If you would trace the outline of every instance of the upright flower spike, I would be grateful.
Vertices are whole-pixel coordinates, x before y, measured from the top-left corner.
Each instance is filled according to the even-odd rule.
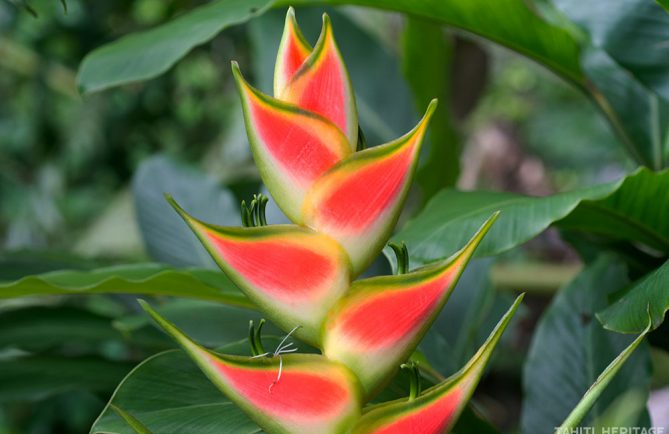
[[[142,307],[150,314],[160,327],[176,341],[216,387],[238,406],[267,433],[316,433],[333,434],[347,432],[359,417],[361,405],[359,387],[356,377],[345,366],[328,360],[322,356],[313,354],[295,354],[246,357],[217,354],[209,351],[195,343],[172,324],[163,318],[146,303],[140,300]]]
[[[301,209],[304,197],[315,181],[334,165],[353,152],[353,148],[346,138],[334,124],[321,116],[268,96],[249,85],[242,76],[237,63],[233,61],[232,69],[241,98],[246,127],[254,158],[264,182],[279,206],[294,223],[301,223]]]
[[[482,226],[468,243],[452,257],[406,274],[375,277],[354,282],[346,296],[333,308],[326,321],[323,340],[323,354],[348,366],[360,379],[366,396],[370,397],[396,372],[400,364],[410,356],[448,299],[459,277],[482,239],[494,222],[498,214],[494,214]]]
[[[386,144],[361,151],[354,154],[334,167],[315,182],[305,199],[302,212],[305,224],[317,231],[330,235],[338,241],[349,254],[355,276],[363,271],[380,251],[397,221],[414,173],[422,141],[429,121],[436,107],[436,100],[432,100],[423,118],[413,130],[396,140]]]
[[[358,121],[355,97],[346,68],[334,37],[329,17],[324,13],[321,34],[313,50],[292,78],[288,84],[276,97],[284,101],[293,103],[305,109],[319,114],[330,120],[339,127],[354,147],[357,143]]]
[[[299,326],[296,336],[315,346],[320,346],[320,330],[328,311],[347,289],[350,283],[350,266],[347,255],[336,242],[327,236],[303,227],[292,225],[277,225],[241,228],[215,226],[200,221],[187,214],[172,198],[167,199],[199,238],[217,263],[233,282],[275,323],[287,331]]]
[[[523,298],[521,294],[497,325],[484,344],[466,365],[460,371],[441,383],[429,389],[414,399],[401,399],[378,405],[363,415],[352,431],[353,434],[401,434],[410,433],[433,434],[445,434],[449,432],[466,404],[470,398],[497,343],[505,330]]]
[[[277,55],[274,77],[274,96],[279,97],[291,79],[312,51],[312,48],[303,35],[296,21],[294,8],[290,7],[287,13],[282,37]]]

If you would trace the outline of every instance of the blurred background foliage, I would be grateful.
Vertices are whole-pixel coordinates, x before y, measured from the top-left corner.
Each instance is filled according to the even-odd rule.
[[[257,178],[244,146],[228,149],[245,140],[240,128],[237,101],[228,72],[230,58],[254,65],[252,80],[265,90],[269,88],[277,35],[281,27],[280,12],[223,32],[210,43],[196,49],[168,73],[157,79],[81,97],[74,84],[77,67],[84,55],[100,45],[132,31],[147,28],[198,4],[191,1],[167,3],[153,0],[98,5],[69,1],[67,14],[56,1],[30,1],[37,18],[16,3],[0,2],[0,96],[0,166],[2,205],[0,212],[4,248],[13,249],[44,247],[70,249],[87,234],[87,228],[111,208],[141,162],[158,151],[202,166],[222,181],[234,182],[240,177]],[[629,162],[606,123],[584,96],[527,59],[455,32],[446,37],[451,47],[450,72],[454,75],[452,105],[454,127],[472,161],[461,178],[466,187],[482,186],[500,189],[543,193],[615,178]],[[372,94],[361,103],[361,120],[371,143],[381,143],[404,131],[417,116],[406,83],[400,83],[402,18],[391,14],[343,8],[334,13],[343,22],[338,37],[358,91]],[[305,32],[314,40],[319,28],[318,11],[302,12]],[[487,163],[480,154],[495,162],[494,151],[505,155],[504,167],[494,168],[508,173],[493,173],[473,166]],[[357,58],[363,55],[355,38],[365,39],[363,46],[383,52],[360,65]],[[507,175],[524,179],[501,179],[509,185],[495,182]],[[240,173],[228,173],[229,166]]]
[[[239,104],[229,72],[229,61],[238,59],[251,83],[268,92],[285,11],[273,10],[240,26],[233,26],[191,52],[166,73],[154,79],[82,96],[76,86],[76,74],[83,57],[95,48],[134,31],[150,28],[205,2],[146,0],[105,2],[67,1],[67,10],[56,0],[0,0],[0,281],[56,269],[86,269],[118,262],[154,261],[177,266],[211,267],[213,263],[161,198],[165,190],[177,195],[197,217],[220,224],[238,224],[237,202],[262,188],[247,146]],[[441,187],[455,184],[464,190],[485,189],[543,195],[617,179],[636,166],[605,119],[586,95],[526,58],[474,36],[397,14],[350,7],[324,9],[332,16],[335,32],[356,89],[362,127],[369,143],[380,144],[407,131],[422,112],[429,89],[421,89],[421,80],[435,84],[442,100],[422,162],[422,173],[406,210],[407,218]],[[90,295],[82,297],[57,296],[0,301],[0,433],[86,433],[119,381],[137,362],[172,345],[139,315],[132,295]],[[580,266],[576,255],[552,230],[501,258],[509,265],[551,260],[552,267],[537,269],[544,279],[492,369],[501,375],[491,375],[477,395],[488,417],[507,432],[519,432],[522,364],[534,326],[556,288],[571,278]],[[461,283],[476,289],[453,297],[444,316],[460,320],[445,320],[421,347],[432,363],[440,362],[444,375],[454,371],[474,350],[520,285],[515,269],[495,267],[489,280],[490,259],[474,263]],[[202,301],[164,301],[165,313],[192,335],[213,347],[242,337],[251,312]],[[323,8],[300,8],[297,16],[311,42],[317,38]],[[439,65],[434,75],[417,78],[407,72],[407,62],[417,62],[426,56]],[[271,222],[283,218],[275,207],[269,211]],[[426,51],[417,58],[412,44]],[[187,203],[196,191],[201,199]],[[379,260],[377,273],[387,268]]]

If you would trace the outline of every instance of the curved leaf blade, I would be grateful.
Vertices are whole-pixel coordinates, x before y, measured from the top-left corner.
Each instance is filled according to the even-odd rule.
[[[595,382],[586,392],[581,400],[564,421],[557,429],[557,432],[567,432],[571,429],[577,427],[582,420],[593,406],[597,400],[638,346],[643,340],[650,329],[652,323],[649,323],[646,329],[627,347],[615,358],[597,378]]]
[[[111,293],[125,293],[190,297],[230,304],[253,309],[255,305],[248,300],[223,273],[215,270],[199,269],[178,269],[158,264],[149,263],[107,267],[86,271],[59,271],[29,276],[10,282],[0,282],[0,299],[40,295]]]
[[[657,269],[636,283],[618,300],[607,308],[597,313],[597,317],[606,329],[622,333],[642,333],[646,327],[650,315],[652,329],[656,328],[664,321],[666,312],[669,311],[669,260]]]
[[[166,71],[193,48],[208,41],[225,28],[234,25],[242,23],[262,12],[271,4],[271,0],[218,0],[206,4],[181,15],[173,20],[149,30],[132,34],[94,50],[85,57],[79,69],[77,83],[80,89],[85,93],[95,92],[111,87],[152,78]]]
[[[623,240],[637,240],[669,254],[669,208],[656,206],[659,199],[664,200],[669,190],[669,171],[653,172],[647,169],[641,169],[619,181],[544,197],[530,197],[517,194],[479,191],[469,192],[446,190],[436,195],[421,213],[405,225],[392,239],[402,240],[412,247],[412,259],[419,263],[426,263],[448,256],[466,242],[466,234],[473,232],[493,210],[501,210],[500,217],[477,251],[477,256],[488,256],[502,253],[527,241],[540,233],[553,224],[570,229],[575,229]],[[386,249],[384,253],[393,264],[393,253]],[[593,221],[586,216],[596,215],[597,219]]]
[[[614,257],[606,256],[599,258],[579,274],[573,281],[562,288],[542,318],[533,337],[523,375],[524,398],[522,416],[523,433],[552,433],[554,428],[562,423],[596,379],[599,372],[603,371],[610,362],[630,344],[630,337],[606,331],[594,317],[594,313],[607,304],[609,295],[621,289],[628,283],[626,265]],[[632,388],[647,389],[650,378],[648,351],[638,351],[616,378],[583,423],[590,424],[624,392]]]

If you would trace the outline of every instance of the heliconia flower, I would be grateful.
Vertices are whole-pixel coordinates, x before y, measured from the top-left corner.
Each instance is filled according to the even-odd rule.
[[[389,143],[357,152],[334,167],[315,182],[305,199],[302,212],[305,224],[317,231],[330,235],[338,241],[348,253],[353,267],[354,275],[358,274],[368,266],[381,249],[397,221],[415,170],[422,141],[430,119],[436,107],[436,100],[432,100],[423,118],[415,128],[405,135]]]
[[[282,37],[277,55],[274,77],[274,96],[278,97],[282,92],[293,77],[295,73],[302,65],[312,51],[312,47],[306,40],[298,26],[296,21],[294,8],[290,7],[287,13]]]
[[[326,321],[323,336],[323,354],[348,366],[359,378],[367,396],[373,395],[396,371],[401,363],[410,356],[448,299],[459,277],[482,239],[497,218],[495,213],[481,227],[464,248],[451,257],[406,274],[375,277],[354,282],[346,296],[334,307]]]
[[[301,223],[302,219],[301,213],[304,197],[315,181],[334,165],[353,152],[355,144],[351,145],[338,127],[324,117],[271,97],[250,86],[243,78],[237,64],[233,61],[232,70],[240,93],[248,137],[256,164],[265,184],[281,209],[294,223]]]
[[[336,43],[329,17],[324,13],[323,18],[323,25],[319,39],[311,52],[291,78],[287,85],[275,95],[278,99],[293,103],[302,108],[319,114],[333,122],[344,134],[353,145],[357,145],[358,125],[358,119],[355,98],[348,73]],[[279,76],[274,82],[283,82],[286,69],[274,70]],[[292,23],[286,28],[290,31],[298,27]],[[290,54],[290,52],[279,50],[279,56]],[[289,11],[287,20],[291,20]],[[284,34],[284,39],[291,38]],[[302,44],[302,49],[307,48]],[[289,62],[280,62],[284,64]]]
[[[202,222],[189,215],[172,199],[168,197],[170,202],[203,243],[213,258],[233,282],[279,326],[286,330],[299,326],[296,335],[304,341],[316,346],[320,345],[320,330],[328,311],[347,289],[350,283],[350,264],[346,254],[336,241],[327,236],[297,225],[275,225],[245,228],[216,226]]]
[[[428,389],[414,399],[402,399],[380,404],[372,408],[364,414],[352,431],[355,434],[403,434],[410,433],[433,434],[440,434],[449,432],[472,394],[495,347],[522,300],[524,295],[520,295],[497,325],[483,345],[467,364],[458,372],[441,383]]]
[[[146,303],[140,300],[141,305],[153,318],[183,349],[215,386],[237,405],[267,433],[346,433],[359,417],[361,404],[359,384],[354,374],[345,366],[314,354],[293,354],[250,357],[224,355],[211,352],[197,344],[167,320],[163,318]]]

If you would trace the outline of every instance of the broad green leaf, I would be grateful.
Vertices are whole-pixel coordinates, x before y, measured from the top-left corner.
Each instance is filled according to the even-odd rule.
[[[132,368],[131,362],[113,361],[98,357],[74,357],[35,355],[36,356],[16,357],[0,360],[0,402],[16,401],[39,400],[52,395],[73,390],[84,390],[107,393],[111,392],[118,383]]]
[[[596,380],[586,392],[581,400],[578,404],[567,417],[558,429],[558,432],[568,431],[578,426],[595,404],[604,391],[611,382],[645,337],[645,336],[650,329],[650,325],[602,371]],[[633,426],[639,426],[638,423]]]
[[[397,11],[460,28],[496,42],[531,58],[546,66],[572,82],[583,83],[583,78],[579,64],[579,48],[577,43],[569,33],[557,26],[543,20],[523,0],[500,0],[493,3],[483,0],[454,1],[430,0],[300,0],[292,1],[280,0],[274,4],[281,7],[290,5],[297,6],[316,4],[328,4],[335,5],[352,4]]]
[[[597,314],[598,318],[607,329],[623,333],[640,333],[645,329],[648,323],[648,317],[650,313],[653,328],[657,328],[663,321],[666,313],[669,309],[669,260],[660,267],[632,285],[622,297],[610,306]]]
[[[542,318],[534,334],[525,367],[523,380],[525,395],[523,404],[522,423],[523,432],[530,434],[553,433],[553,427],[557,427],[580,401],[582,396],[597,379],[599,374],[633,341],[630,337],[606,331],[594,317],[595,312],[607,305],[609,295],[622,288],[627,282],[627,271],[624,264],[612,257],[602,257],[597,260],[560,291]],[[591,423],[621,394],[631,388],[648,388],[650,379],[649,351],[644,345],[623,367],[619,375],[612,379],[612,375],[607,377],[608,381],[612,380],[583,423]]]
[[[199,266],[215,268],[214,264],[206,250],[188,227],[166,201],[164,195],[169,194],[181,203],[191,214],[210,223],[236,226],[240,224],[239,207],[232,193],[224,189],[213,179],[205,174],[177,163],[162,154],[145,160],[140,166],[133,179],[133,191],[137,216],[143,238],[148,252],[153,260],[177,266]]]
[[[612,3],[606,0],[595,0],[583,2],[576,0],[552,0],[554,5],[584,32],[586,41],[582,56],[583,68],[591,83],[591,92],[610,120],[612,124],[637,160],[656,169],[664,167],[667,163],[669,148],[666,136],[669,131],[669,46],[665,43],[669,35],[669,17],[654,1],[640,0],[622,0]]]
[[[425,202],[442,188],[454,185],[459,173],[460,147],[459,138],[454,126],[450,107],[451,97],[450,93],[453,46],[447,39],[442,26],[427,20],[408,17],[402,34],[402,68],[406,79],[412,89],[418,110],[427,105],[431,99],[438,98],[442,103],[437,107],[428,136],[427,146],[427,157],[424,164],[417,170],[416,181],[421,190]]]
[[[666,166],[669,148],[665,139],[669,126],[669,103],[657,96],[640,83],[627,71],[615,62],[608,53],[601,49],[587,48],[583,55],[583,67],[593,84],[591,93],[630,154],[637,162],[658,170]]]
[[[611,194],[597,201],[585,201],[564,219],[558,222],[560,228],[580,230],[617,239],[622,239],[634,242],[640,242],[661,252],[669,253],[669,205],[669,170],[656,173],[643,169],[625,178],[618,188]]]
[[[405,225],[392,239],[407,242],[412,261],[418,265],[448,256],[465,244],[467,234],[472,232],[495,210],[501,211],[499,219],[479,247],[478,256],[486,256],[498,254],[526,242],[553,224],[591,232],[617,239],[640,242],[663,252],[669,252],[669,208],[656,205],[665,201],[669,190],[669,171],[655,173],[644,168],[618,181],[544,197],[531,197],[508,193],[490,192],[465,192],[446,190],[436,195],[419,215]],[[386,256],[394,263],[394,258],[390,251],[385,249]],[[591,222],[588,217],[597,215],[597,220]]]
[[[166,71],[193,48],[208,41],[226,27],[242,23],[263,11],[272,2],[269,0],[216,0],[208,3],[183,14],[169,22],[149,30],[132,34],[97,49],[87,55],[80,67],[77,79],[78,85],[83,92],[92,92],[127,83],[152,78]]]
[[[619,0],[613,4],[605,0],[594,0],[583,2],[576,0],[552,0],[556,7],[574,23],[582,28],[588,36],[593,46],[605,50],[616,63],[654,93],[669,101],[669,46],[664,43],[669,37],[669,15],[665,14],[656,2],[643,0]]]
[[[25,277],[12,282],[0,282],[0,299],[38,295],[75,294],[108,293],[127,293],[176,296],[216,301],[242,307],[254,307],[220,271],[201,269],[177,269],[157,264],[134,264],[101,268],[89,271],[58,271]]]

